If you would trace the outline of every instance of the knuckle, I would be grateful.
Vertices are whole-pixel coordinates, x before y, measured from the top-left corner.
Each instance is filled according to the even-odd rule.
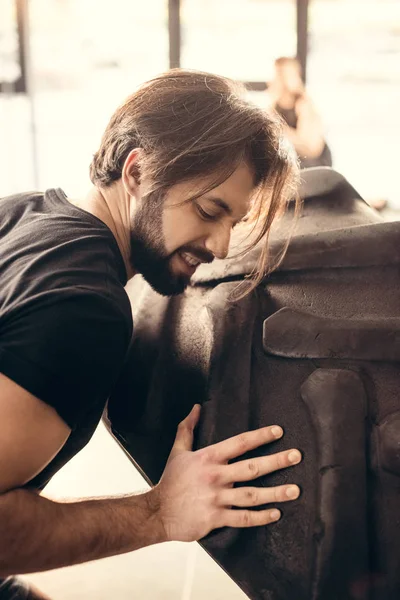
[[[180,433],[184,432],[187,428],[187,424],[185,420],[183,421],[182,421],[178,424],[178,428],[177,428]]]
[[[251,513],[248,511],[244,511],[241,519],[243,528],[244,527],[249,527],[251,524]]]
[[[237,449],[240,454],[244,454],[247,451],[248,447],[248,446],[245,434],[241,434],[237,436],[236,441]]]
[[[222,494],[218,491],[215,491],[211,493],[210,498],[210,504],[215,507],[220,507],[224,505],[224,498]]]
[[[206,483],[212,486],[217,485],[220,481],[220,474],[218,470],[214,469],[210,469],[205,472],[205,474],[204,478]]]
[[[197,451],[196,452],[197,456],[202,464],[208,463],[212,461],[213,457],[213,453],[212,449],[208,447],[209,448],[204,448]]]
[[[255,506],[259,504],[259,495],[257,490],[253,489],[249,489],[247,490],[246,491],[246,502],[250,505]]]
[[[220,526],[221,518],[221,510],[220,508],[216,508],[212,511],[211,522],[212,525],[210,529],[214,529]]]
[[[258,464],[255,460],[251,460],[247,462],[247,467],[252,478],[257,478],[260,474],[260,469]]]
[[[278,469],[281,469],[287,466],[288,462],[287,456],[285,454],[281,453],[277,455],[277,465]]]
[[[225,513],[223,510],[220,509],[216,511],[215,516],[214,525],[213,529],[220,528],[227,526],[229,524]]]

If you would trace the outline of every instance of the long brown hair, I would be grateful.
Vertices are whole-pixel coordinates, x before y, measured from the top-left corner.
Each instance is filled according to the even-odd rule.
[[[245,252],[265,238],[249,290],[254,289],[266,274],[276,267],[282,256],[269,260],[267,242],[272,223],[279,213],[283,212],[289,200],[297,196],[298,168],[294,153],[283,138],[281,121],[245,99],[245,87],[231,80],[214,74],[189,70],[173,69],[145,83],[116,110],[104,133],[99,150],[95,153],[90,168],[90,176],[94,185],[105,188],[120,179],[124,163],[130,151],[136,148],[141,148],[140,169],[141,176],[151,183],[151,191],[165,192],[174,185],[186,180],[214,177],[213,181],[201,193],[205,193],[228,178],[244,160],[254,172],[255,194],[248,220],[254,224],[252,239]]]

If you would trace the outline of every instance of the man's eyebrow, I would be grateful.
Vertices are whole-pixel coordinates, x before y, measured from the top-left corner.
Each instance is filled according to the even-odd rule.
[[[232,216],[232,210],[231,208],[225,201],[218,197],[207,195],[203,197],[207,200],[211,201],[216,204],[225,211],[228,215]]]

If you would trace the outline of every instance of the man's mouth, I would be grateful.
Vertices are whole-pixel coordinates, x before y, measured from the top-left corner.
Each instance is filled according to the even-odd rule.
[[[188,267],[193,268],[197,268],[197,266],[203,262],[203,261],[199,259],[199,258],[188,252],[179,252],[180,257],[181,257],[188,266]]]

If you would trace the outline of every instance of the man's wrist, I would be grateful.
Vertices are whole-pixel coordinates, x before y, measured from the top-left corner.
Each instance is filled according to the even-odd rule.
[[[165,542],[169,540],[161,517],[159,491],[157,486],[142,495],[145,506],[145,510],[147,514],[145,526],[146,528],[146,536],[149,540],[149,544],[156,544]]]

